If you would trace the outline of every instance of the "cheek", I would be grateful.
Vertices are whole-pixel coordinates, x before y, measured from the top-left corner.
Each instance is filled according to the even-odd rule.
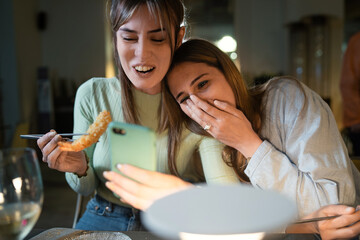
[[[130,78],[130,76],[131,72],[129,67],[128,62],[124,56],[119,56],[120,60],[120,63],[123,70],[127,77]]]
[[[234,103],[236,103],[234,94],[231,88],[229,87],[223,87],[224,85],[223,86],[218,88],[212,92],[214,94],[208,94],[214,96],[209,100],[213,100],[215,99],[226,102],[233,106],[237,105]],[[220,89],[222,90],[219,90]]]
[[[235,96],[231,88],[230,87],[228,94],[228,101],[234,108],[236,105],[236,103]]]
[[[158,55],[158,60],[159,58],[162,62],[162,66],[166,67],[166,72],[170,66],[171,58],[171,53],[170,48],[167,48],[163,50],[161,54]]]
[[[126,67],[127,63],[127,57],[129,50],[126,50],[123,46],[118,44],[118,45],[117,49],[120,62],[123,67]]]
[[[169,74],[167,76],[167,83],[170,93],[174,98],[176,96],[174,96],[178,91],[178,87],[176,83],[177,83],[177,82],[176,78],[172,77],[174,76]]]
[[[127,43],[122,40],[119,40],[118,38],[117,42],[116,47],[119,57],[122,58],[127,57],[131,55],[134,55],[134,48],[132,44]]]

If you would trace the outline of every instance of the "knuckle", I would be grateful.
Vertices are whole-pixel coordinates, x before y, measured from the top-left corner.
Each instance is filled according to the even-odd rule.
[[[55,161],[54,158],[50,156],[47,157],[47,162],[49,167],[53,168],[55,164],[54,165]]]
[[[352,228],[348,229],[348,235],[351,237],[353,237],[357,235],[356,231]]]
[[[42,142],[40,138],[38,139],[37,140],[37,144],[42,151]]]
[[[48,167],[51,168],[52,168],[52,162],[51,161],[47,161]]]
[[[46,147],[42,149],[42,153],[44,157],[47,157],[49,154],[48,149]]]
[[[201,119],[205,118],[204,117],[204,113],[200,111],[199,112],[197,116]]]
[[[58,141],[59,143],[61,136],[60,135],[56,135],[51,139],[51,143],[56,144],[57,144]]]
[[[202,109],[206,112],[210,111],[211,110],[210,105],[206,104],[203,104]]]
[[[223,129],[227,124],[226,125],[225,121],[219,121],[217,124],[217,128],[219,129]]]

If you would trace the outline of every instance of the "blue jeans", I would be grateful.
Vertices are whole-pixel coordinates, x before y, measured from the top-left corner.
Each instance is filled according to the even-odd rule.
[[[86,210],[74,228],[83,230],[104,231],[146,231],[142,225],[140,219],[140,212],[139,210],[118,205],[110,202],[97,195],[94,196],[87,204]]]

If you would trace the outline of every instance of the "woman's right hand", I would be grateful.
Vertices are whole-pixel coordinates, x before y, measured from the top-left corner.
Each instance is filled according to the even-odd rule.
[[[53,130],[52,130],[37,140],[37,144],[42,152],[43,158],[42,156],[42,161],[48,164],[49,168],[64,172],[70,172],[75,173],[80,176],[85,175],[87,168],[87,163],[84,151],[74,152],[62,151],[58,145],[58,142],[65,140]]]
[[[355,208],[344,205],[327,205],[312,213],[303,219],[322,217],[338,215],[342,215],[341,216],[331,219],[315,222],[306,223],[300,224],[294,224],[289,226],[286,231],[288,233],[316,233],[320,234],[321,238],[325,240],[344,239],[352,239],[360,234],[360,211],[356,211],[360,207]]]
[[[345,205],[330,205],[323,207],[316,212],[317,217],[327,216],[342,215],[338,217],[330,220],[316,222],[317,226],[316,227],[320,234],[322,239],[326,240],[339,239],[352,239],[360,234],[360,211],[358,211],[360,206],[357,206],[357,208],[349,207]]]
[[[104,176],[108,181],[105,186],[115,193],[120,197],[122,202],[132,205],[133,207],[141,210],[145,210],[156,200],[178,191],[184,190],[193,186],[192,184],[184,181],[176,176],[147,170],[136,167],[129,164],[124,164],[116,166],[123,175],[110,171],[105,171]]]

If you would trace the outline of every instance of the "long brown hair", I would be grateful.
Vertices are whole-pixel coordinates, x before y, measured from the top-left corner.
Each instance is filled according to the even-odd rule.
[[[181,0],[108,0],[111,1],[110,14],[110,18],[113,38],[114,54],[115,62],[118,69],[118,78],[121,84],[121,88],[122,108],[125,122],[140,124],[139,116],[138,113],[132,92],[133,85],[126,75],[121,65],[116,45],[117,41],[117,37],[116,34],[120,27],[128,21],[139,7],[143,5],[146,5],[149,11],[160,23],[166,29],[175,29],[174,33],[169,30],[167,32],[169,39],[173,39],[173,33],[175,36],[175,44],[170,40],[170,45],[172,56],[175,48],[175,45],[178,41],[177,37],[180,30],[181,26],[186,24],[185,19],[185,8]]]
[[[266,83],[249,89],[248,88],[240,72],[229,56],[214,45],[206,40],[198,39],[192,39],[182,44],[176,51],[171,65],[169,71],[175,66],[181,63],[185,62],[204,63],[210,66],[215,67],[223,73],[234,94],[237,108],[243,112],[252,125],[253,130],[259,134],[261,127],[261,120],[266,116],[263,116],[263,105],[261,104],[269,89],[272,81]],[[163,101],[162,108],[162,120],[161,125],[162,129],[168,129],[168,157],[169,167],[172,174],[179,175],[177,171],[175,162],[178,147],[181,140],[181,133],[184,126],[191,131],[201,135],[210,136],[203,128],[184,113],[182,111],[179,105],[171,94],[166,80],[162,82],[163,86],[162,97]],[[241,181],[248,182],[249,180],[244,171],[246,167],[246,158],[239,152],[230,146],[226,146],[223,151],[223,159],[229,166],[233,167]]]

